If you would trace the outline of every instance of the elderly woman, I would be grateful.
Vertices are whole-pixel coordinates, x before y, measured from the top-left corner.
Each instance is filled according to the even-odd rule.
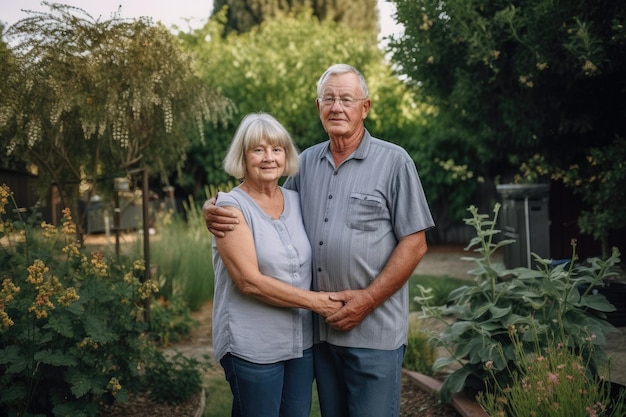
[[[282,176],[295,174],[299,166],[297,151],[288,132],[273,116],[263,113],[254,113],[246,116],[239,125],[224,161],[224,168],[227,173],[241,180],[241,184],[228,193],[218,193],[217,205],[232,209],[240,222],[232,232],[213,239],[213,262],[215,274],[215,287],[213,313],[213,340],[215,356],[222,366],[233,393],[232,416],[267,416],[308,417],[310,412],[313,374],[312,344],[313,340],[313,326],[312,311],[326,317],[341,307],[342,303],[330,299],[331,293],[311,292],[311,248],[304,227],[297,193],[283,188],[277,183]]]

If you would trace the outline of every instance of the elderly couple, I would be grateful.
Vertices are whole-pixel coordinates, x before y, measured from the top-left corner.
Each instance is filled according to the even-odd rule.
[[[403,148],[372,137],[363,125],[371,106],[365,79],[358,70],[344,63],[329,67],[318,81],[316,107],[329,140],[306,149],[299,155],[287,130],[272,116],[262,113],[248,114],[239,125],[224,161],[224,171],[242,181],[236,188],[204,203],[205,222],[213,235],[213,261],[215,276],[213,319],[214,354],[222,366],[233,395],[232,416],[309,417],[312,399],[312,382],[316,381],[322,417],[380,417],[399,416],[402,362],[407,340],[409,303],[407,281],[427,249],[425,231],[435,226],[413,160]],[[278,186],[281,176],[290,176],[283,186]]]

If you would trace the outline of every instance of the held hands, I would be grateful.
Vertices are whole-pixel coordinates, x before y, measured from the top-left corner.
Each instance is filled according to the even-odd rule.
[[[316,308],[315,307],[315,312],[324,317],[328,317],[332,315],[338,311],[344,306],[343,302],[337,300],[333,300],[332,297],[333,293],[319,292],[315,293],[318,299],[318,304]]]
[[[225,208],[216,206],[217,198],[213,197],[203,203],[203,212],[207,229],[216,237],[225,237],[225,232],[234,230],[235,224],[240,223],[236,217],[235,213]]]
[[[367,315],[375,309],[375,301],[367,289],[362,290],[348,290],[332,294],[330,298],[335,301],[341,301],[344,307],[332,315],[327,317],[326,322],[332,327],[338,330],[345,331],[351,330],[361,323]]]

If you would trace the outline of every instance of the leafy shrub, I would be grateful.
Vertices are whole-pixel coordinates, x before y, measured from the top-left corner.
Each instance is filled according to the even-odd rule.
[[[466,249],[472,249],[481,256],[464,258],[474,263],[476,267],[468,272],[475,277],[473,283],[453,290],[446,305],[424,307],[425,316],[442,320],[446,326],[442,332],[434,338],[435,346],[444,346],[451,356],[439,358],[434,365],[435,372],[456,361],[462,366],[446,378],[440,392],[443,401],[449,402],[453,394],[464,389],[483,390],[493,388],[494,384],[505,386],[510,377],[508,370],[516,367],[515,349],[509,335],[513,330],[519,334],[525,350],[533,350],[537,344],[542,348],[551,343],[561,344],[576,354],[584,355],[588,373],[593,376],[607,360],[605,349],[605,333],[617,330],[606,321],[605,313],[615,310],[604,296],[591,290],[615,274],[610,269],[619,262],[619,252],[614,248],[612,257],[605,261],[595,258],[579,264],[576,255],[576,244],[572,241],[573,251],[572,262],[555,266],[534,254],[538,269],[520,268],[508,270],[501,264],[492,262],[491,256],[498,248],[513,242],[509,240],[495,241],[499,230],[495,228],[500,205],[495,205],[493,221],[473,207],[468,208],[473,216],[464,221],[475,228],[477,236],[471,240]],[[594,349],[584,349],[584,342],[593,339]],[[428,295],[417,300],[428,305]],[[530,328],[537,328],[537,338],[530,332]],[[448,325],[450,317],[455,319]],[[585,284],[587,289],[579,290]]]
[[[173,296],[170,302],[160,297],[151,304],[150,317],[150,328],[151,334],[154,340],[159,342],[161,345],[166,346],[171,342],[178,342],[181,338],[190,336],[192,329],[197,326],[198,322],[191,317],[190,310],[184,300],[179,296]]]
[[[143,382],[145,387],[145,391],[149,393],[150,398],[155,401],[175,405],[184,401],[200,391],[202,387],[202,377],[197,369],[209,367],[207,358],[202,362],[194,358],[188,357],[178,352],[170,358],[166,358],[159,351],[146,366]]]
[[[27,222],[22,220],[5,221],[6,206],[12,198],[10,190],[3,184],[0,189],[0,260],[2,267],[2,286],[0,290],[0,405],[0,415],[16,416],[29,415],[96,416],[101,402],[126,400],[129,391],[138,391],[144,387],[142,370],[151,368],[151,360],[163,365],[162,360],[147,336],[148,325],[144,320],[144,302],[157,288],[153,281],[142,282],[145,269],[142,261],[123,263],[112,262],[99,252],[88,253],[78,246],[74,237],[76,230],[69,209],[64,210],[60,229],[45,223],[32,227],[36,217]],[[168,382],[163,388],[174,390],[172,382]],[[187,372],[199,372],[188,368]]]

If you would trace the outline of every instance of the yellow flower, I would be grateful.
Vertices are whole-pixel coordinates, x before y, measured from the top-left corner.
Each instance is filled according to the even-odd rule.
[[[76,227],[75,223],[72,221],[71,210],[68,208],[66,208],[62,210],[63,218],[61,219],[62,223],[62,227],[63,233],[67,236],[71,236],[75,234],[76,232]]]
[[[77,243],[73,242],[69,243],[69,244],[62,248],[62,253],[66,253],[70,256],[75,257],[79,257],[80,255],[79,247]]]
[[[148,298],[153,294],[151,293],[157,293],[159,290],[157,282],[154,280],[149,280],[145,282],[137,290],[139,295],[142,300],[144,300]]]
[[[13,321],[5,310],[7,303],[11,302],[14,298],[14,294],[20,292],[20,287],[18,287],[12,282],[10,278],[5,278],[2,283],[2,288],[0,292],[0,321],[3,328],[5,329],[14,325]]]
[[[92,269],[93,273],[100,277],[104,277],[108,276],[108,266],[104,254],[99,252],[93,252],[90,262]]]
[[[95,342],[92,338],[88,337],[85,337],[79,344],[79,348],[83,349],[87,347],[88,347],[94,350],[98,349],[99,346],[97,342]]]
[[[129,283],[129,284],[133,282],[133,280],[134,276],[132,271],[128,271],[130,272],[125,273],[123,278],[124,280],[124,282]]]
[[[146,270],[145,265],[145,261],[142,259],[137,259],[139,260],[135,260],[133,267],[136,270],[140,271],[144,271]]]
[[[40,226],[43,231],[44,237],[48,238],[52,238],[56,236],[58,234],[58,230],[54,225],[46,223],[47,222],[43,221]]]
[[[6,213],[5,207],[8,203],[9,202],[9,198],[12,194],[9,187],[5,184],[3,183],[0,187],[0,214],[2,214]]]
[[[74,288],[67,288],[62,295],[58,298],[58,302],[64,306],[67,307],[73,302],[77,301],[81,298],[80,297]]]
[[[49,269],[40,259],[36,259],[31,266],[27,267],[29,274],[26,281],[34,285],[41,285],[44,280],[44,275],[48,273]]]
[[[121,385],[119,380],[115,377],[112,377],[108,383],[108,387],[111,391],[113,395],[115,395],[122,389],[122,385]]]

